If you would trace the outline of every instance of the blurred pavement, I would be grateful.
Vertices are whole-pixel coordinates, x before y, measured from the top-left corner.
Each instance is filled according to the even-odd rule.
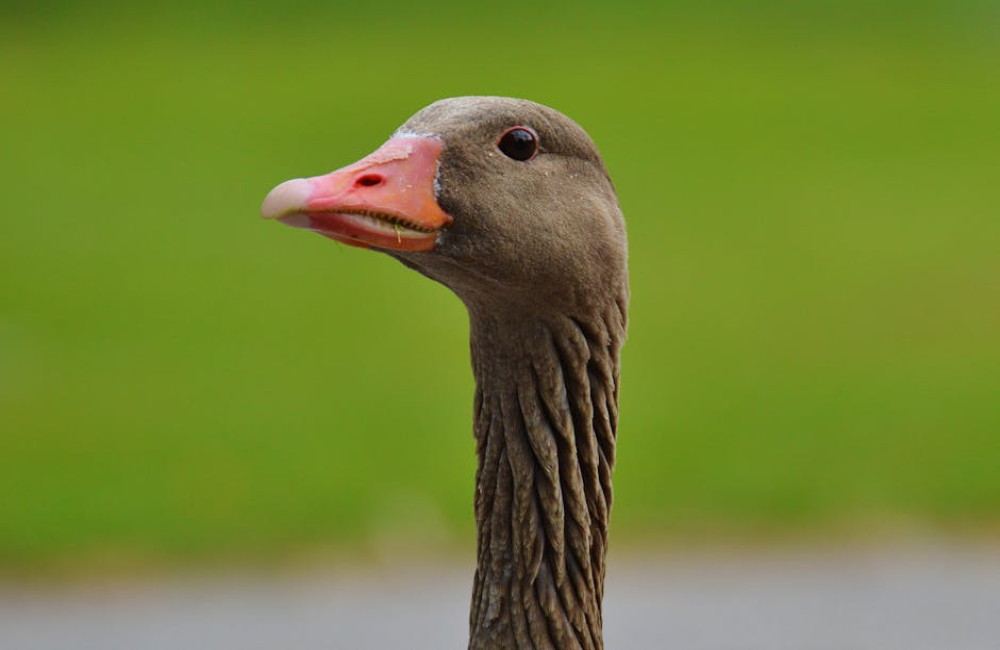
[[[606,646],[612,650],[667,649],[704,650],[993,650],[1000,648],[1000,550],[942,545],[828,551],[676,554],[653,559],[625,556],[612,558],[606,591]],[[464,648],[470,569],[431,567],[394,572],[384,569],[373,574],[328,570],[309,573],[245,574],[107,585],[31,586],[0,585],[0,648],[14,650],[63,650],[80,648],[108,650],[211,649],[429,649]]]

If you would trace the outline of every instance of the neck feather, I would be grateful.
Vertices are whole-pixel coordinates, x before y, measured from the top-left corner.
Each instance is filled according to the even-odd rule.
[[[585,315],[538,316],[526,320],[472,314],[472,357],[476,379],[475,420],[478,459],[475,505],[478,533],[478,558],[470,619],[470,650],[523,649],[563,649],[598,650],[603,649],[601,607],[618,412],[619,351],[625,335],[625,300]]]

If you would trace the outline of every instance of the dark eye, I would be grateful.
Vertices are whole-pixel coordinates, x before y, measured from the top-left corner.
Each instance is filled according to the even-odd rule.
[[[525,127],[517,126],[505,131],[498,140],[497,146],[505,155],[512,159],[520,161],[527,161],[534,157],[538,149],[538,142],[537,137],[533,131]]]

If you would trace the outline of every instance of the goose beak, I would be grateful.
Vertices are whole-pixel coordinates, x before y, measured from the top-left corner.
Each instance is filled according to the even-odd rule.
[[[290,226],[310,230],[348,245],[402,251],[428,251],[433,249],[441,231],[454,220],[438,206],[435,189],[438,161],[444,143],[436,136],[394,136],[372,154],[351,165],[322,176],[289,180],[272,189],[263,202],[261,213],[264,219],[275,219]]]

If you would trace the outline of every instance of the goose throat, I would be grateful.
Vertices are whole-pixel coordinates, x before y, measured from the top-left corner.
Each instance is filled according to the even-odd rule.
[[[518,322],[472,315],[472,357],[477,384],[474,427],[478,458],[476,479],[477,563],[470,617],[470,650],[539,648],[597,650],[603,648],[601,611],[618,412],[619,351],[625,334],[624,304],[587,319],[559,316]]]

